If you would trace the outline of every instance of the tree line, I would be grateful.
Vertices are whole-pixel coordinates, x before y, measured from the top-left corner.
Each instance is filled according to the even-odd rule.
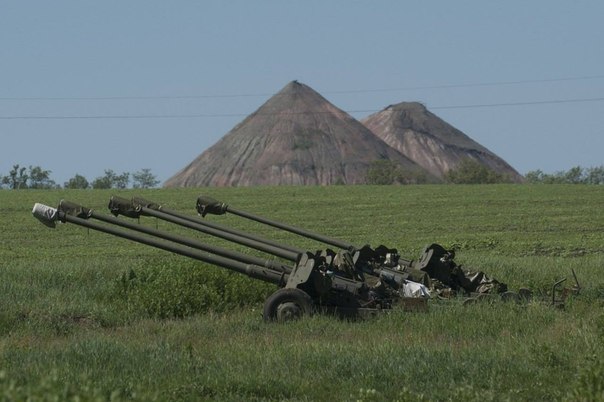
[[[126,172],[119,174],[110,169],[106,169],[103,175],[96,178],[91,182],[82,175],[77,174],[61,185],[51,179],[51,171],[38,166],[21,166],[16,163],[7,175],[0,175],[0,189],[7,189],[102,189],[151,188],[157,187],[160,182],[148,167],[132,173]],[[539,170],[530,171],[524,175],[526,183],[537,184],[586,184],[599,185],[604,184],[604,165],[596,167],[584,168],[580,166],[576,166],[568,170],[549,174]],[[457,167],[447,172],[444,178],[446,183],[455,184],[484,184],[507,183],[513,182],[511,177],[493,170],[472,159],[468,158],[461,161]],[[393,162],[385,160],[375,161],[370,167],[367,176],[367,183],[383,185],[412,183],[417,184],[426,183],[427,179],[423,176],[411,177]]]
[[[525,176],[525,180],[529,183],[556,184],[592,184],[599,185],[604,184],[604,165],[600,165],[602,166],[585,168],[580,166],[576,166],[566,171],[561,171],[551,174],[547,174],[540,170],[529,171]]]
[[[509,183],[514,182],[509,175],[500,173],[483,165],[474,159],[466,158],[460,161],[456,168],[448,171],[444,176],[444,182],[450,184],[482,184]],[[425,174],[415,172],[415,176],[411,176],[395,163],[389,160],[379,160],[373,162],[368,169],[367,180],[368,184],[380,185],[399,184],[424,184],[429,182]]]
[[[113,188],[117,189],[134,188],[152,188],[157,186],[160,182],[148,167],[132,173],[126,172],[118,174],[111,169],[106,169],[103,175],[96,178],[90,182],[83,175],[77,174],[61,185],[55,182],[51,177],[51,171],[38,166],[31,166],[25,167],[16,163],[7,175],[0,175],[0,188],[17,190],[22,189],[109,189]]]
[[[444,176],[444,182],[451,184],[485,184],[508,183],[514,182],[510,176],[496,171],[471,158],[464,158],[455,168],[448,171]],[[604,165],[596,167],[585,168],[577,166],[565,171],[561,171],[551,174],[547,174],[540,170],[529,171],[524,177],[526,183],[537,184],[604,184]],[[401,168],[392,161],[382,160],[373,162],[368,170],[367,179],[368,184],[387,185],[391,184],[420,183],[425,182],[425,178],[409,178]]]

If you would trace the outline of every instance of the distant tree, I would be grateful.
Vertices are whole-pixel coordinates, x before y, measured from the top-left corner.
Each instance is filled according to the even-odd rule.
[[[562,180],[566,183],[571,184],[579,184],[584,183],[583,170],[580,166],[575,166],[567,171],[563,174],[564,180]]]
[[[527,183],[533,184],[538,183],[543,183],[544,176],[545,176],[544,172],[538,169],[539,170],[535,170],[527,172],[524,176]]]
[[[68,181],[64,183],[64,188],[69,189],[87,189],[90,187],[90,183],[88,181],[84,176],[77,174],[75,176]]]
[[[132,174],[133,188],[152,188],[157,186],[160,182],[156,177],[156,176],[152,174],[150,169],[145,168]]]
[[[511,182],[511,178],[507,175],[499,173],[485,166],[476,160],[469,158],[463,158],[455,168],[448,171],[445,175],[445,180],[450,183],[457,184],[487,184]]]
[[[29,188],[36,189],[52,189],[58,187],[55,181],[50,178],[51,171],[42,169],[40,166],[34,166],[36,167],[29,166]]]
[[[548,184],[561,184],[565,183],[565,171],[561,171],[551,174],[544,174],[543,177],[543,183]]]
[[[397,174],[397,167],[394,162],[385,159],[373,161],[370,165],[368,170],[366,179],[368,184],[379,185],[390,185],[395,183]]]
[[[120,175],[115,176],[114,184],[115,188],[122,189],[124,189],[128,187],[130,179],[130,173],[126,172],[124,172]]]
[[[600,185],[604,184],[604,165],[600,165],[602,166],[588,168],[585,173],[585,183],[588,184],[593,184]]]
[[[111,174],[114,172],[110,170],[108,171],[106,170],[104,176],[98,177],[93,180],[92,184],[91,184],[93,189],[108,189],[112,188],[113,182],[113,178]]]
[[[426,171],[422,170],[412,171],[404,171],[399,167],[396,179],[400,184],[425,184],[430,182]]]
[[[566,171],[559,171],[552,174],[545,174],[540,170],[528,172],[526,176],[528,183],[559,184],[604,184],[604,165],[598,167],[584,168],[576,166]]]
[[[369,166],[366,178],[367,184],[380,185],[405,184],[420,184],[428,182],[428,177],[425,171],[405,170],[399,165],[392,161],[384,159],[373,161]]]
[[[2,184],[7,186],[11,189],[23,189],[27,188],[27,184],[29,177],[27,173],[26,174],[27,169],[26,167],[22,167],[18,164],[12,166],[14,167],[10,170],[8,175],[2,177]]]
[[[128,187],[130,173],[125,172],[118,176],[113,170],[109,169],[104,171],[104,176],[98,177],[92,182],[92,187],[95,189],[108,189],[113,188],[124,189]]]
[[[35,166],[23,167],[18,164],[14,164],[8,175],[0,177],[0,182],[3,187],[7,187],[10,189],[46,189],[59,188],[55,181],[50,178],[51,171],[43,169],[39,166]]]

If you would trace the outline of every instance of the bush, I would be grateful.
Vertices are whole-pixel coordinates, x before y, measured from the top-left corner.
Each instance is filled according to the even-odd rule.
[[[423,184],[428,182],[428,178],[425,172],[420,170],[404,170],[394,162],[389,160],[384,159],[373,161],[370,165],[368,170],[366,179],[368,184],[375,185],[409,184]]]
[[[67,189],[86,189],[90,188],[90,184],[87,179],[83,176],[79,174],[76,174],[75,176],[64,183],[64,188]]]
[[[448,183],[459,184],[483,184],[508,183],[512,181],[508,175],[499,173],[493,170],[473,159],[469,158],[463,158],[457,166],[457,167],[448,171],[445,175],[445,179]]]
[[[118,296],[124,298],[129,309],[143,312],[151,317],[160,318],[181,318],[208,311],[223,311],[247,305],[261,304],[275,289],[274,285],[251,279],[243,275],[212,266],[203,266],[199,263],[169,258],[151,265],[138,267],[123,273],[116,285]]]

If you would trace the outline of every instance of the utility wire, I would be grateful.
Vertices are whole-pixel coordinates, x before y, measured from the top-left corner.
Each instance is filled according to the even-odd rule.
[[[537,101],[517,102],[503,103],[483,104],[461,105],[442,106],[438,106],[430,107],[430,109],[451,109],[474,108],[501,107],[508,106],[540,105],[547,104],[555,104],[574,103],[593,102],[597,102],[604,101],[604,97],[600,97],[598,98],[588,98],[570,99],[548,100]]]
[[[343,94],[362,93],[393,92],[417,90],[462,88],[517,85],[541,83],[603,79],[604,75],[594,75],[592,76],[585,76],[530,80],[504,81],[457,84],[450,84],[423,86],[416,86],[393,88],[360,89],[325,91],[321,94]],[[221,94],[199,95],[134,96],[119,96],[97,97],[0,97],[0,101],[78,101],[133,100],[181,100],[230,98],[261,97],[273,96],[278,95],[273,93],[246,93],[242,94]]]
[[[357,93],[380,92],[390,92],[414,90],[437,89],[463,88],[476,87],[498,86],[515,85],[538,83],[587,80],[600,79],[604,78],[604,75],[597,75],[595,76],[573,77],[551,79],[529,80],[508,81],[460,84],[449,84],[426,86],[417,86],[411,87],[372,89],[348,90],[325,92],[326,93],[336,94]]]
[[[14,116],[0,116],[0,120],[77,120],[100,119],[169,119],[192,118],[234,117],[243,117],[251,115],[243,113],[218,113],[216,114],[168,114],[146,115],[99,115],[63,116],[28,115]],[[575,103],[598,102],[604,101],[604,97],[596,98],[563,99],[534,101],[485,104],[455,105],[436,106],[428,107],[429,110],[485,108],[536,105]],[[271,113],[255,113],[255,115],[292,115],[315,114],[324,114],[332,112],[318,111],[312,111],[308,112],[293,112]],[[373,113],[381,110],[376,109],[368,109],[364,110],[350,110],[345,112],[350,114],[355,113]]]

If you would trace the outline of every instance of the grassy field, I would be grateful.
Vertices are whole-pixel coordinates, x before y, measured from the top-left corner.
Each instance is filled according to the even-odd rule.
[[[604,400],[604,186],[521,185],[441,186],[356,186],[102,191],[104,190],[0,191],[0,395],[2,400],[130,400],[143,401],[252,400],[399,401]],[[105,213],[110,195],[142,196],[193,216],[196,197],[204,192],[235,207],[356,243],[397,247],[403,256],[417,258],[425,245],[435,242],[457,249],[457,263],[485,271],[513,288],[530,286],[540,299],[548,300],[551,284],[575,270],[583,287],[580,297],[570,300],[562,311],[538,300],[526,305],[505,304],[461,306],[461,300],[431,302],[427,313],[392,312],[366,321],[349,322],[319,315],[288,324],[266,324],[261,319],[262,301],[275,290],[273,286],[198,262],[69,224],[47,229],[30,215],[35,201],[55,206],[64,198]],[[319,244],[231,216],[209,218],[309,249],[322,248]],[[164,230],[186,232],[154,219],[142,218],[140,222]],[[224,241],[208,241],[225,247]]]

